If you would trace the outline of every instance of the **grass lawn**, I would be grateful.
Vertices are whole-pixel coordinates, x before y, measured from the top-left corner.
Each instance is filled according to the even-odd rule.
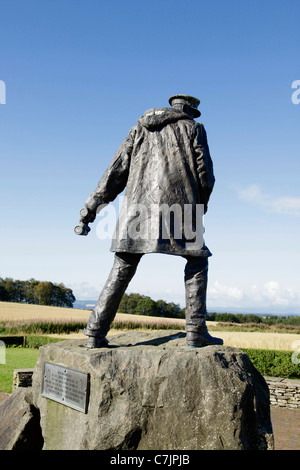
[[[5,349],[6,357],[5,364],[0,363],[0,392],[12,393],[13,376],[13,372],[15,369],[32,368],[35,366],[37,359],[39,351],[34,349],[17,347],[17,348],[10,347]]]

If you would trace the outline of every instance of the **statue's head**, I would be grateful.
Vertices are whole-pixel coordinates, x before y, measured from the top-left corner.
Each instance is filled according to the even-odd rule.
[[[181,110],[190,114],[195,118],[200,116],[201,114],[199,110],[197,109],[200,103],[200,100],[194,97],[187,95],[180,94],[172,96],[169,99],[169,103],[172,107],[176,109],[176,108]]]

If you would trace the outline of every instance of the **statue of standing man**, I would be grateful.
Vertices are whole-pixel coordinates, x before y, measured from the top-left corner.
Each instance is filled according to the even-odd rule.
[[[208,202],[215,182],[213,167],[204,126],[193,119],[202,115],[198,109],[200,102],[197,98],[186,95],[175,95],[168,100],[171,107],[150,109],[140,118],[121,145],[98,184],[85,203],[85,208],[81,210],[80,224],[75,229],[76,234],[87,235],[90,229],[87,225],[95,220],[97,210],[113,200],[126,188],[125,197],[113,239],[111,249],[115,254],[114,264],[96,305],[83,332],[88,336],[87,347],[92,348],[105,347],[109,345],[106,336],[115,317],[118,307],[130,281],[134,275],[142,256],[147,253],[162,253],[183,256],[186,260],[184,276],[186,299],[186,341],[188,346],[199,347],[224,343],[221,339],[212,337],[208,332],[206,324],[206,298],[209,249],[205,245],[203,238],[202,216],[207,210]]]

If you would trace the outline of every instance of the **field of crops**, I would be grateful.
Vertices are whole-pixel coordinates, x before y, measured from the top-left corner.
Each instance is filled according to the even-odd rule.
[[[9,302],[0,302],[0,322],[11,321],[55,321],[59,320],[70,321],[68,320],[85,321],[88,319],[90,312],[82,309],[74,309],[59,307],[45,306],[32,304],[28,304]]]
[[[88,310],[35,305],[4,302],[0,302],[0,323],[6,323],[57,322],[81,322],[86,323],[90,314]],[[207,322],[208,328],[211,332],[211,334],[222,338],[225,345],[241,348],[249,348],[279,350],[291,351],[300,348],[294,343],[300,340],[300,335],[289,333],[283,333],[251,331],[228,331],[222,326],[216,322]],[[118,330],[113,329],[109,332],[109,336],[118,333],[122,330],[122,325],[124,325],[124,330],[131,328],[134,324],[138,323],[139,328],[165,328],[169,327],[184,330],[185,324],[185,320],[181,319],[175,319],[126,314],[118,313],[115,320],[118,325]],[[79,333],[61,335],[59,336],[69,338],[78,337],[84,337],[80,331]]]

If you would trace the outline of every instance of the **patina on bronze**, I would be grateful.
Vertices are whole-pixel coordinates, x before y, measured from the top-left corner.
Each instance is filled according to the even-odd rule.
[[[112,201],[126,188],[125,197],[127,202],[122,207],[111,249],[115,254],[115,260],[111,271],[97,303],[91,314],[84,332],[89,338],[86,346],[93,348],[109,346],[106,335],[114,318],[123,295],[136,270],[141,257],[147,253],[162,253],[182,256],[187,260],[184,274],[186,297],[186,340],[188,346],[197,347],[224,343],[221,339],[212,337],[207,331],[206,322],[206,302],[208,259],[211,253],[204,243],[193,245],[193,238],[188,238],[185,230],[178,232],[173,221],[168,228],[168,236],[162,233],[165,226],[165,220],[159,211],[153,215],[152,207],[182,208],[182,215],[186,207],[191,208],[191,226],[189,232],[193,236],[197,231],[197,209],[200,205],[205,213],[215,181],[213,167],[204,126],[193,119],[201,116],[198,109],[199,99],[187,95],[174,95],[169,100],[171,108],[153,108],[145,112],[139,119],[119,148],[108,168],[85,203],[85,208],[80,211],[81,219],[74,232],[80,235],[87,235],[90,230],[89,224],[95,220],[98,208]],[[143,207],[151,220],[141,220],[151,224],[151,236],[133,238],[128,235],[128,228],[135,222],[139,205]]]

